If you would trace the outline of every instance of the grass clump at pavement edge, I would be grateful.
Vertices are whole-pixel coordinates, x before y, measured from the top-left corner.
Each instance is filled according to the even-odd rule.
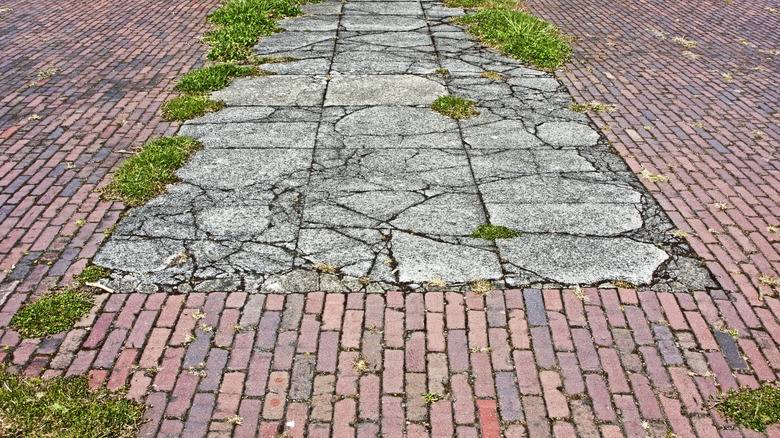
[[[469,237],[494,241],[497,239],[511,239],[520,236],[520,232],[511,229],[504,226],[499,226],[488,224],[483,224],[478,226],[474,232]]]
[[[571,48],[567,45],[561,32],[554,26],[527,13],[518,10],[498,9],[484,9],[472,14],[456,19],[458,23],[469,26],[468,32],[478,37],[485,43],[500,50],[501,52],[544,69],[550,70],[554,69],[566,61],[571,53]]]
[[[438,97],[432,104],[431,108],[435,111],[454,119],[464,119],[473,117],[479,115],[479,112],[475,109],[476,103],[473,101],[464,99],[456,96],[446,95]]]
[[[59,333],[69,328],[89,311],[93,302],[90,297],[73,289],[67,289],[61,292],[54,292],[45,295],[35,302],[22,307],[13,317],[10,324],[23,338],[35,338]]]
[[[183,121],[188,120],[202,116],[208,112],[218,111],[226,106],[223,101],[213,101],[206,96],[186,94],[169,100],[163,104],[162,108],[163,118],[167,121]]]
[[[513,8],[518,6],[518,3],[514,0],[444,0],[443,2],[445,6],[453,8],[472,9],[482,9],[505,8]]]
[[[67,438],[98,437],[113,437],[126,438],[135,437],[143,420],[144,406],[134,401],[126,399],[122,392],[110,392],[105,389],[91,390],[88,385],[88,379],[86,375],[45,379],[25,377],[17,373],[11,373],[0,365],[0,429],[0,436],[34,438],[52,437]]]
[[[220,8],[208,16],[208,20],[217,28],[206,33],[204,41],[211,47],[206,57],[210,60],[225,61],[240,61],[249,59],[252,55],[252,48],[261,35],[267,36],[279,30],[276,19],[301,15],[302,11],[296,6],[307,2],[294,0],[228,0]]]
[[[96,282],[101,279],[106,277],[111,273],[108,269],[95,265],[91,265],[84,268],[82,272],[74,277],[80,285],[84,285],[87,283],[92,283]]]
[[[734,422],[759,432],[765,432],[768,426],[780,421],[780,387],[772,384],[768,384],[755,389],[745,388],[738,391],[730,390],[726,393],[722,393],[718,396],[716,406],[718,411],[725,417]]]
[[[127,206],[136,206],[142,204],[157,195],[163,192],[166,184],[176,182],[175,171],[185,163],[191,154],[203,147],[200,143],[190,137],[164,137],[147,142],[139,153],[125,160],[115,172],[111,182],[103,191],[104,195],[109,199],[121,199]]]
[[[255,67],[228,64],[217,64],[198,69],[186,74],[177,84],[173,90],[189,93],[205,93],[211,91],[215,91],[228,86],[234,77],[257,76],[269,73]]]

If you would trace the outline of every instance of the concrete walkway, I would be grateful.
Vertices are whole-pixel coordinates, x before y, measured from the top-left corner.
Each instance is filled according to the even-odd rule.
[[[114,290],[174,291],[383,291],[418,287],[435,280],[453,289],[479,279],[494,281],[496,287],[535,285],[595,285],[615,280],[680,292],[714,285],[687,246],[670,234],[672,224],[586,116],[568,109],[573,100],[551,74],[528,68],[479,45],[449,20],[463,11],[415,1],[373,2],[327,3],[305,7],[312,15],[281,22],[286,31],[263,39],[255,49],[257,56],[292,57],[299,61],[263,66],[277,75],[238,80],[211,97],[225,101],[229,108],[185,124],[178,134],[195,137],[206,147],[176,174],[183,182],[146,206],[131,210],[93,262],[115,271],[108,285]],[[447,93],[477,101],[480,116],[457,122],[430,109],[431,102]],[[520,230],[520,237],[492,242],[468,236],[485,222]],[[317,266],[331,266],[339,275],[317,275]],[[501,74],[496,79],[483,76],[487,70]]]
[[[771,190],[777,177],[776,161],[757,161],[769,151],[763,141],[730,144],[732,155],[696,148],[676,129],[652,125],[676,141],[661,143],[631,121],[639,103],[622,114],[592,114],[597,123],[567,109],[571,99],[552,76],[533,71],[476,45],[443,17],[456,13],[431,2],[370,2],[352,0],[306,6],[312,15],[283,22],[289,30],[262,41],[257,50],[276,55],[291,54],[302,61],[264,66],[279,75],[239,81],[217,94],[229,102],[229,109],[183,126],[182,131],[202,138],[207,148],[180,172],[185,183],[123,219],[111,241],[100,232],[117,222],[122,205],[100,201],[93,192],[136,139],[178,130],[153,114],[169,95],[172,81],[205,57],[198,45],[189,46],[203,30],[201,18],[217,4],[112,3],[112,25],[77,2],[53,9],[43,2],[12,3],[12,12],[2,12],[11,41],[33,41],[39,26],[71,20],[62,40],[28,48],[18,43],[0,82],[6,95],[0,115],[1,186],[0,361],[29,376],[89,375],[93,386],[122,387],[149,406],[140,436],[382,436],[537,437],[556,436],[751,437],[760,435],[722,420],[707,400],[718,391],[773,382],[780,372],[780,302],[755,273],[778,274],[778,237],[765,228],[778,222]],[[45,339],[23,339],[7,325],[19,307],[78,271],[105,241],[97,261],[107,264],[126,261],[114,283],[128,292],[97,295],[94,309],[73,329]],[[702,33],[696,17],[713,4],[658,9],[646,2],[633,9],[584,0],[561,19],[563,5],[535,4],[536,10],[578,36],[592,23],[642,22],[642,14],[674,14]],[[623,253],[629,264],[655,273],[646,287],[554,288],[619,278],[628,268],[590,265],[572,251],[574,240],[652,246],[666,255],[660,262]],[[464,237],[486,220],[524,231],[516,240],[566,242],[566,246],[541,246],[556,270],[501,247]],[[499,265],[493,292],[476,294],[440,262],[459,250],[485,254]],[[456,123],[427,109],[431,100],[444,91],[479,101],[480,117]],[[559,72],[579,102],[610,96],[584,79],[593,72],[570,63],[571,72]],[[628,61],[619,56],[605,59],[584,38],[576,44],[575,59],[592,59],[599,75]],[[720,10],[732,24],[742,16],[772,13],[749,2]],[[651,95],[656,87],[676,87],[678,82],[648,78],[620,86]],[[104,47],[128,57],[128,62],[105,67],[89,56]],[[720,190],[736,208],[703,207],[707,190]],[[641,166],[673,177],[668,185],[636,180]],[[598,129],[618,119],[622,130],[602,130],[630,165],[611,153]],[[684,264],[694,255],[704,257],[719,283],[713,285],[707,272]],[[397,244],[423,240],[406,253],[425,263],[403,265]],[[565,145],[561,123],[583,130],[575,145]],[[755,71],[757,91],[776,80],[777,72]],[[699,233],[686,244],[667,233],[674,226]],[[407,102],[419,94],[396,92],[417,85],[431,94],[425,102]],[[37,80],[35,70],[63,64],[61,75]],[[132,23],[132,38],[110,39],[121,27],[116,20]],[[656,105],[652,114],[672,119],[685,111]],[[307,235],[330,235],[327,245],[306,248]],[[338,267],[338,274],[312,274],[315,262]],[[339,85],[374,87],[374,92],[347,95]],[[663,167],[672,146],[683,168]],[[718,89],[722,76],[700,78],[705,89]],[[390,277],[376,261],[373,254],[389,255]],[[481,77],[483,70],[500,71],[506,82]],[[609,35],[628,48],[634,33]],[[774,140],[776,126],[767,120],[759,128]],[[719,44],[698,49],[719,60]],[[702,113],[708,106],[692,98],[689,111]],[[711,124],[727,123],[727,115],[710,112]],[[233,166],[210,179],[203,170]],[[473,257],[463,271],[488,265]],[[777,28],[776,14],[756,20]],[[512,287],[533,274],[533,287]],[[718,34],[727,39],[735,31],[725,24]],[[523,211],[503,209],[508,202],[523,204]],[[750,34],[758,48],[772,41]],[[418,166],[435,153],[430,171]],[[450,140],[431,148],[425,138]],[[446,288],[425,281],[446,277]],[[45,62],[30,64],[40,52],[47,53]],[[167,32],[160,34],[152,24],[165,22]],[[278,92],[295,81],[308,85]],[[399,99],[353,104],[359,99]],[[354,134],[371,126],[372,136]],[[143,10],[150,20],[133,21]],[[434,392],[443,399],[425,404]],[[617,196],[595,202],[608,191]],[[765,435],[780,436],[777,425]],[[522,216],[532,210],[547,217]],[[448,68],[449,77],[431,73]],[[211,254],[219,263],[202,263]]]

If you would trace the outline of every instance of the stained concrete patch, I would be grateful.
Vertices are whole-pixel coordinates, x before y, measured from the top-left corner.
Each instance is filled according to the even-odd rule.
[[[654,272],[670,255],[652,244],[642,243],[626,238],[582,237],[557,234],[525,234],[515,239],[501,239],[496,242],[502,258],[507,260],[506,269],[522,269],[563,284],[591,284],[611,280],[622,280],[638,285],[644,285],[652,282]]]
[[[438,97],[446,93],[445,86],[424,77],[400,75],[374,76],[336,76],[330,81],[324,106],[351,105],[424,105],[432,103]]]

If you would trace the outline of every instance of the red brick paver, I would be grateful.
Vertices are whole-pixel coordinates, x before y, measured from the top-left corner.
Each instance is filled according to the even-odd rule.
[[[594,0],[526,0],[531,12],[557,25],[575,39],[573,60],[557,76],[567,85],[579,104],[594,100],[616,105],[616,111],[590,114],[635,173],[647,170],[670,177],[668,184],[643,181],[678,228],[692,234],[689,243],[714,274],[724,291],[740,292],[749,303],[760,306],[759,295],[777,293],[758,279],[763,275],[780,276],[780,235],[769,231],[768,226],[780,226],[780,87],[780,15],[776,3],[760,0],[730,1],[681,1],[670,3],[649,0],[606,2]],[[695,43],[695,47],[686,47],[674,41],[678,37]]]

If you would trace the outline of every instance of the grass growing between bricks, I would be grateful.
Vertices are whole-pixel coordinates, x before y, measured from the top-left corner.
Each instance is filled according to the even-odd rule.
[[[35,338],[59,333],[71,327],[89,311],[93,302],[92,298],[74,289],[67,289],[61,292],[56,292],[45,295],[35,302],[27,305],[20,309],[12,318],[11,327],[18,331],[23,338]]]
[[[58,377],[49,379],[27,378],[19,374],[8,372],[4,367],[0,368],[0,436],[35,438],[40,437],[71,437],[75,438],[90,437],[135,437],[142,422],[144,406],[125,398],[123,393],[112,393],[105,389],[93,390],[89,389],[87,376]]]
[[[566,61],[571,53],[571,49],[564,40],[564,37],[556,27],[525,12],[503,8],[485,9],[455,20],[459,23],[468,26],[468,32],[476,36],[484,43],[506,54],[546,70],[552,70]]]
[[[135,206],[140,205],[166,190],[164,185],[178,181],[173,173],[186,162],[190,155],[202,148],[201,144],[192,138],[184,137],[164,137],[147,142],[139,153],[123,162],[114,174],[111,182],[103,191],[104,196],[109,199],[120,199],[128,206]]]
[[[453,8],[472,9],[483,9],[506,8],[518,7],[518,3],[514,0],[444,0],[443,2],[445,6]]]
[[[430,107],[435,111],[454,119],[465,119],[477,116],[480,113],[475,109],[476,105],[475,101],[468,100],[458,97],[449,95],[445,95],[436,99]]]
[[[499,239],[511,239],[520,236],[520,232],[511,229],[504,226],[499,226],[488,224],[482,224],[475,229],[469,237],[475,238],[479,238],[492,241]]]
[[[719,395],[716,404],[717,410],[725,417],[734,422],[759,432],[764,432],[768,426],[780,422],[780,387],[773,385],[767,385],[754,389],[743,389],[739,391],[731,390],[727,393]]]

